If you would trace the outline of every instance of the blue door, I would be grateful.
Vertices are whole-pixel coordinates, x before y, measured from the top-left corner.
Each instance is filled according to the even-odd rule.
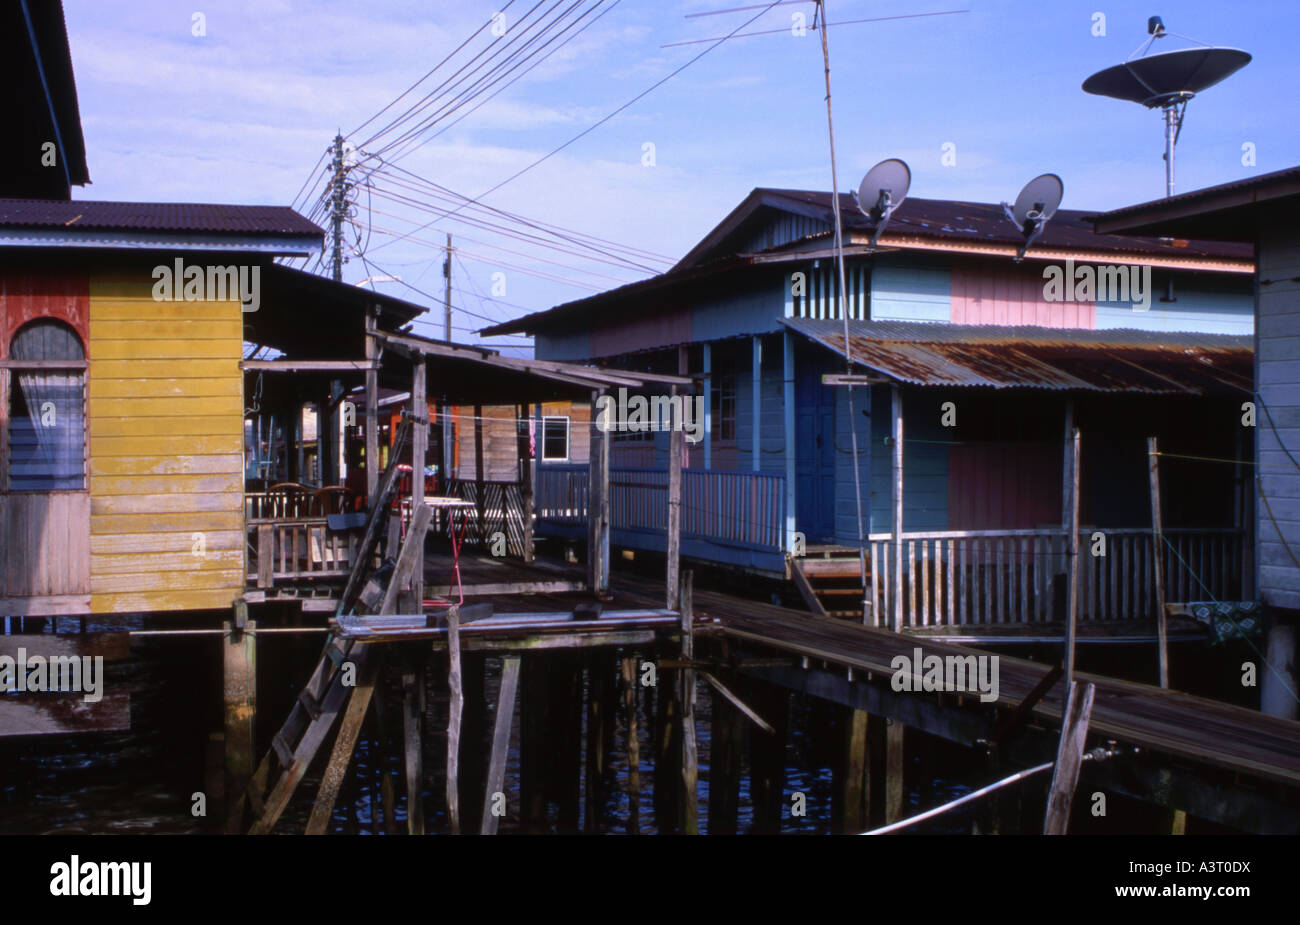
[[[803,532],[808,542],[829,542],[834,540],[835,422],[835,396],[833,388],[821,384],[822,365],[815,356],[799,349],[795,354],[796,442],[796,530]]]

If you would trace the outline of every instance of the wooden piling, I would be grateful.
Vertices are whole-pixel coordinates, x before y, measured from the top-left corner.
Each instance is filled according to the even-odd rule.
[[[683,746],[681,753],[681,770],[683,791],[681,831],[684,835],[699,835],[698,816],[698,755],[695,711],[697,692],[695,669],[687,667],[680,671],[681,689]],[[694,657],[693,618],[693,572],[688,570],[684,575],[679,596],[681,616],[681,641],[683,660],[688,666]]]
[[[1057,754],[1045,815],[1043,835],[1062,835],[1067,833],[1071,807],[1081,768],[1095,690],[1090,682],[1071,682],[1069,689]]]
[[[673,669],[658,668],[655,695],[654,768],[654,802],[656,831],[661,835],[678,832],[681,782],[679,771],[681,764],[681,708],[678,683]]]
[[[256,666],[255,621],[247,620],[247,606],[243,601],[236,603],[234,620],[223,622],[223,675],[225,770],[226,831],[231,834],[241,832],[245,802],[244,793],[255,769],[254,734],[256,715]]]
[[[480,834],[493,835],[498,832],[499,818],[497,811],[505,801],[504,781],[520,671],[520,656],[515,655],[503,657],[501,679],[495,718],[489,765],[481,814]]]
[[[608,711],[607,693],[609,686],[605,671],[605,660],[597,653],[588,655],[586,660],[587,688],[586,755],[584,778],[584,816],[583,831],[589,834],[598,834],[604,806],[603,785],[606,766],[606,754],[605,743],[610,722]]]
[[[348,702],[340,728],[314,804],[307,825],[305,834],[312,835],[326,834],[333,809],[355,751],[356,745],[374,690],[378,659],[372,658],[364,663]]]
[[[550,756],[546,735],[546,721],[549,695],[544,655],[535,653],[522,655],[520,670],[521,701],[520,706],[520,813],[522,829],[528,833],[543,833],[548,829],[546,789]]]
[[[425,831],[423,796],[423,785],[422,718],[424,710],[424,687],[421,673],[415,669],[402,674],[404,767],[407,804],[407,833],[413,835],[423,835]]]
[[[670,431],[668,467],[669,471],[667,524],[666,531],[666,580],[667,584],[666,609],[676,610],[678,606],[680,571],[683,433],[681,427],[674,423]],[[670,393],[675,401],[678,397],[677,386],[673,386]]]
[[[627,729],[626,749],[627,753],[627,764],[628,826],[629,834],[639,834],[639,806],[641,789],[640,778],[640,751],[638,713],[640,680],[637,657],[626,657],[621,660],[625,716]]]
[[[459,751],[462,713],[464,703],[461,674],[461,656],[459,636],[459,608],[454,603],[448,610],[446,619],[448,628],[447,640],[450,694],[447,745],[446,796],[450,834],[457,835],[461,833],[458,772]]]
[[[742,713],[721,690],[714,686],[711,690],[711,734],[709,772],[707,832],[711,835],[735,835],[738,831],[739,792],[741,768],[741,751],[744,739],[744,718]]]
[[[898,821],[902,818],[904,805],[905,739],[906,727],[897,719],[888,719],[886,730],[885,805],[885,823],[889,824]]]
[[[840,831],[845,834],[853,834],[868,830],[870,823],[869,715],[866,710],[847,709],[845,713],[844,752],[842,779],[842,809],[840,821]]]
[[[480,811],[484,800],[484,788],[488,771],[487,762],[489,753],[486,694],[486,655],[479,653],[462,653],[462,688],[463,694],[461,743],[458,764],[462,832],[470,833],[481,831]]]
[[[750,789],[754,810],[753,834],[778,834],[786,807],[784,795],[786,763],[785,746],[789,723],[789,692],[778,686],[759,682],[747,687],[742,694],[772,726],[772,733],[754,730],[750,731]]]

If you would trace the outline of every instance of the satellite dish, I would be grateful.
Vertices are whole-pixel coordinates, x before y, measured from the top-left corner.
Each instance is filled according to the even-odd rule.
[[[1174,150],[1181,131],[1186,105],[1195,95],[1227,78],[1250,62],[1253,56],[1241,49],[1203,45],[1199,47],[1136,57],[1091,75],[1082,85],[1083,91],[1163,110],[1165,125],[1166,196],[1174,194]],[[1160,17],[1151,17],[1148,22],[1149,39],[1142,50],[1148,49],[1154,41],[1170,35]]]
[[[874,248],[881,233],[895,210],[905,199],[910,188],[911,174],[908,165],[900,159],[890,158],[878,163],[865,175],[855,196],[858,209],[875,225],[869,247]]]
[[[1055,215],[1063,196],[1063,183],[1060,177],[1051,172],[1034,178],[1022,188],[1013,206],[1003,202],[1004,212],[1025,238],[1016,258],[1017,263],[1023,259],[1028,248],[1041,233],[1049,220]]]

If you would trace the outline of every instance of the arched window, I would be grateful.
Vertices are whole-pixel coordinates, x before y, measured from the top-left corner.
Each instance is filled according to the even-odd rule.
[[[84,412],[85,354],[77,334],[61,321],[41,320],[24,325],[14,336],[9,353],[10,384],[8,402],[8,489],[15,491],[58,491],[79,490],[85,488],[85,435]]]

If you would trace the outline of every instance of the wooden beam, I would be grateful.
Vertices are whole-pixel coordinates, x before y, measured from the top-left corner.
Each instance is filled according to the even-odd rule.
[[[627,726],[627,789],[629,804],[628,825],[630,834],[639,834],[640,771],[640,749],[638,723],[638,700],[639,676],[637,670],[637,659],[633,657],[626,657],[621,660],[621,667],[624,695],[624,709]]]
[[[295,373],[300,372],[347,372],[360,371],[373,372],[379,369],[379,363],[367,352],[367,358],[363,360],[295,360],[291,359],[273,360],[243,360],[239,365],[242,371],[275,372]],[[367,326],[369,330],[370,323],[368,318]]]
[[[894,632],[901,632],[903,621],[903,545],[902,540],[904,516],[904,427],[902,389],[896,385],[891,389],[891,432],[893,441],[891,490],[892,512],[892,552],[893,556],[891,589],[893,599],[891,608]]]
[[[905,725],[896,719],[892,719],[887,722],[886,735],[885,776],[885,823],[889,824],[898,821],[902,818],[904,800],[905,740]]]
[[[460,816],[458,770],[462,711],[464,703],[461,682],[461,656],[459,640],[459,608],[454,603],[449,609],[447,615],[450,701],[447,740],[446,796],[450,833],[454,835],[460,834]]]
[[[1158,642],[1158,670],[1160,687],[1168,689],[1168,648],[1167,615],[1165,609],[1163,538],[1157,437],[1152,436],[1147,439],[1152,525],[1154,584]]]
[[[400,595],[409,583],[413,587],[422,587],[421,574],[423,570],[423,558],[425,537],[434,511],[427,505],[421,504],[414,510],[409,528],[381,603],[377,610],[379,614],[393,614]]]
[[[832,386],[865,386],[894,384],[894,381],[880,376],[845,374],[822,374],[821,381],[823,385]]]
[[[668,467],[669,471],[666,569],[667,593],[667,609],[678,610],[680,587],[681,516],[683,482],[682,469],[683,434],[680,426],[675,425],[670,428]],[[676,398],[678,393],[675,385],[671,390],[671,397]]]
[[[502,673],[498,698],[480,831],[484,836],[497,834],[499,818],[495,812],[498,801],[496,794],[501,794],[504,800],[504,782],[511,730],[516,701],[521,659],[517,654],[502,659]]]
[[[105,732],[126,731],[130,729],[130,701],[129,692],[104,692],[99,702],[86,702],[82,693],[0,696],[0,738],[43,735],[62,735],[86,732]]]
[[[865,710],[849,709],[844,737],[845,743],[844,769],[842,787],[842,809],[840,828],[841,834],[856,834],[866,830],[870,823],[870,770],[868,737],[869,729],[869,715]]]
[[[349,699],[337,737],[304,833],[310,835],[325,834],[332,815],[333,809],[351,761],[364,720],[374,692],[377,659],[369,659],[364,665]]]
[[[1069,471],[1071,475],[1067,544],[1068,558],[1066,635],[1064,661],[1066,687],[1073,683],[1075,663],[1075,650],[1079,596],[1079,493],[1080,437],[1079,429],[1074,428],[1071,439]]]
[[[422,723],[424,708],[424,687],[421,674],[413,671],[402,674],[403,700],[404,771],[407,799],[407,830],[409,835],[423,835],[425,831],[423,798]]]
[[[1043,835],[1062,835],[1067,833],[1071,806],[1081,767],[1095,690],[1090,682],[1071,682],[1069,690],[1045,816]]]

